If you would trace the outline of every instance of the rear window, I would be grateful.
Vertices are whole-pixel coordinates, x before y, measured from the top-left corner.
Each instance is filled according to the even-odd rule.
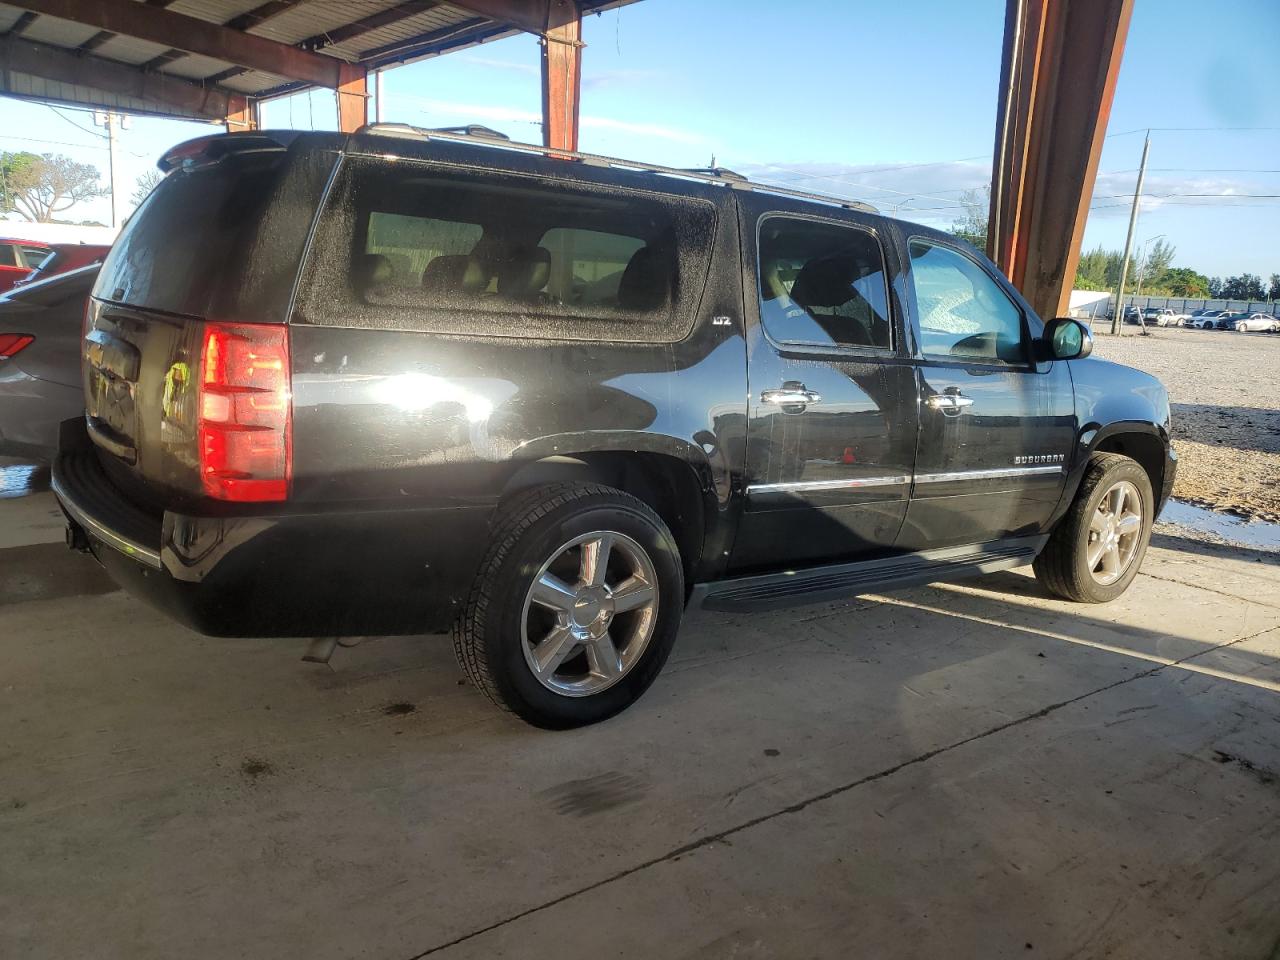
[[[301,315],[309,322],[330,325],[557,339],[676,340],[687,334],[705,275],[716,211],[709,203],[494,173],[464,173],[428,164],[388,164],[363,158],[346,160],[319,230],[302,295]]]
[[[179,315],[246,321],[282,321],[304,245],[323,188],[324,178],[336,158],[314,151],[298,154],[281,150],[227,155],[217,162],[173,170],[149,195],[123,229],[104,262],[94,294],[101,299]]]
[[[49,248],[43,247],[19,247],[18,251],[20,264],[32,269],[36,269],[44,264],[46,260],[53,256]]]

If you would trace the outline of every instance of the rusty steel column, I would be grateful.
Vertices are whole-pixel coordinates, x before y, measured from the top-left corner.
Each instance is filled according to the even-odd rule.
[[[339,130],[344,133],[352,133],[368,122],[367,116],[368,104],[367,71],[362,67],[341,62],[339,70],[339,82],[336,92]]]
[[[1008,0],[987,245],[989,254],[1043,319],[1065,314],[1078,263],[1083,233],[1134,0]]]
[[[570,151],[578,150],[579,108],[581,88],[582,41],[580,12],[574,0],[550,0],[547,23],[542,42],[541,76],[542,80],[543,144],[548,147]]]
[[[260,125],[259,108],[257,101],[243,96],[230,96],[228,100],[228,111],[224,121],[227,132],[249,131],[258,129]]]

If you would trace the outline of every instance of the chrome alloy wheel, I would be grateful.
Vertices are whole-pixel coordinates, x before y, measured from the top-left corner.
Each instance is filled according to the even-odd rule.
[[[1128,571],[1138,551],[1144,524],[1142,500],[1136,486],[1131,481],[1121,480],[1111,487],[1101,499],[1090,522],[1086,558],[1090,574],[1096,583],[1105,586],[1115,583]]]
[[[618,532],[598,531],[580,535],[561,546],[539,570],[525,598],[521,619],[522,646],[527,664],[541,684],[559,694],[577,697],[594,695],[621,681],[640,659],[653,634],[659,597],[657,574],[649,556],[636,540]]]

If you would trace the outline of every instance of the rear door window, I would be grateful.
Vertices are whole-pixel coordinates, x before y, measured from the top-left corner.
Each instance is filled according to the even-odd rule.
[[[708,202],[490,172],[460,172],[425,163],[388,164],[367,157],[346,160],[320,226],[301,295],[300,318],[316,324],[551,339],[676,340],[688,333],[706,273],[716,211]]]
[[[869,231],[853,226],[773,215],[762,221],[759,230],[759,286],[761,320],[768,335],[781,343],[853,347],[887,350],[893,348],[884,258],[878,239]]]

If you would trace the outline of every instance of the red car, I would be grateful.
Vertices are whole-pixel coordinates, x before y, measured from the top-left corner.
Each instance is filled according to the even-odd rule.
[[[24,279],[47,258],[53,251],[51,246],[40,242],[8,239],[0,239],[0,293],[6,292],[18,282]]]
[[[29,274],[13,283],[12,287],[17,287],[71,271],[103,260],[110,249],[108,245],[65,243],[55,243],[47,246],[48,255],[36,265]]]

